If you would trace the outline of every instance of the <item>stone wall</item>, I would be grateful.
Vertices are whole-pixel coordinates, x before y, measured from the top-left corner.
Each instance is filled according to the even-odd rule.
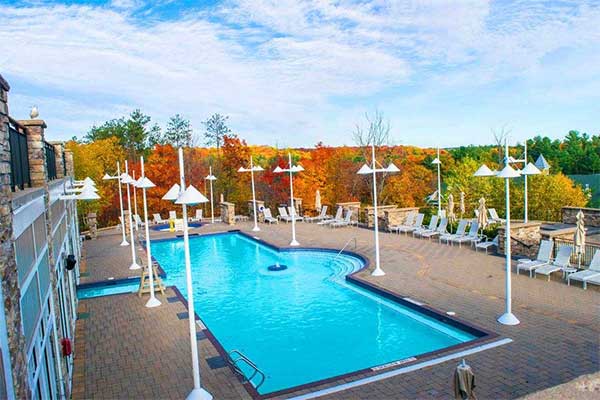
[[[27,139],[27,143],[31,183],[31,187],[39,187],[47,185],[46,157],[44,143],[44,130],[46,127],[45,121],[38,119],[33,120],[22,120],[18,121],[20,125],[24,126]]]
[[[336,211],[338,207],[342,207],[344,211],[342,218],[344,218],[347,211],[351,209],[353,210],[353,215],[351,216],[351,220],[353,221],[357,221],[359,220],[360,208],[360,202],[339,202],[341,203],[336,203],[335,211],[331,212],[334,216]]]
[[[55,158],[57,179],[60,179],[64,177],[64,166],[63,161],[64,143],[62,142],[52,142],[50,143],[54,146],[55,154]]]
[[[27,377],[27,367],[25,349],[25,338],[21,332],[20,293],[12,236],[12,194],[10,184],[10,151],[9,134],[7,129],[8,123],[8,92],[10,87],[0,74],[0,277],[3,295],[3,304],[6,321],[8,342],[12,371],[12,376],[15,396],[19,399],[28,399],[30,395]]]
[[[413,213],[418,213],[419,209],[418,207],[405,207],[403,208],[395,208],[384,210],[383,217],[380,228],[383,230],[387,230],[391,226],[396,226],[405,223],[408,214]]]
[[[584,213],[584,218],[585,226],[590,227],[600,227],[600,209],[594,208],[568,207],[562,207],[562,222],[566,224],[576,224],[576,216],[580,209]]]
[[[226,202],[221,202],[220,204],[221,216],[222,222],[227,224],[230,225],[234,225],[235,223],[235,205],[234,203]]]
[[[511,252],[512,256],[521,256],[534,259],[537,255],[542,235],[540,230],[541,226],[541,222],[530,222],[526,223],[511,223]],[[497,251],[501,254],[505,254],[505,226],[503,225],[498,228],[499,243]]]
[[[366,221],[368,229],[374,227],[374,206],[368,206],[364,208],[364,221]],[[379,223],[384,217],[384,212],[387,210],[392,210],[398,207],[395,205],[379,205],[378,208],[378,216],[380,220]]]
[[[300,216],[304,215],[303,201],[302,198],[294,198],[294,206],[296,211],[296,215]]]

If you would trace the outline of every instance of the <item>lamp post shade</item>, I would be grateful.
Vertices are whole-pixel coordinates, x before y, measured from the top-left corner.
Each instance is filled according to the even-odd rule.
[[[195,205],[196,204],[208,202],[209,200],[203,195],[193,186],[189,185],[183,193],[181,193],[175,202],[175,204]]]
[[[146,189],[152,188],[156,186],[151,180],[146,177],[143,177],[138,180],[137,188]]]
[[[106,172],[102,179],[105,180],[116,179],[116,177],[113,177],[111,176],[107,173]]]
[[[121,182],[125,184],[128,184],[132,183],[133,180],[130,175],[126,173],[122,173],[121,176]]]
[[[273,171],[273,173],[282,173],[283,171],[283,169],[281,167],[277,166]]]
[[[479,168],[474,174],[473,176],[478,177],[485,177],[492,176],[496,175],[496,172],[491,170],[488,166],[484,164],[479,167]]]
[[[95,200],[100,199],[100,196],[92,189],[88,187],[89,188],[84,189],[78,196],[77,194],[77,198],[81,200]]]
[[[507,164],[501,171],[496,174],[496,177],[508,179],[509,178],[516,178],[521,176],[522,175],[518,171],[514,169],[509,165]]]
[[[400,170],[395,164],[391,163],[390,163],[386,169],[386,171],[391,173],[400,172]]]
[[[213,181],[218,179],[213,175],[211,174],[207,175],[205,178],[206,180],[210,180]]]
[[[436,157],[431,163],[431,164],[436,165],[441,164],[441,160],[440,162],[439,158]]]
[[[95,185],[95,183],[90,177],[86,177],[83,181],[84,184],[93,185]]]
[[[533,163],[529,162],[521,171],[521,175],[536,175],[541,174],[541,172]]]
[[[162,200],[174,201],[178,199],[180,192],[180,187],[177,183],[172,186],[162,198]]]
[[[364,164],[357,172],[357,174],[364,175],[371,174],[372,172],[372,170],[368,165]]]

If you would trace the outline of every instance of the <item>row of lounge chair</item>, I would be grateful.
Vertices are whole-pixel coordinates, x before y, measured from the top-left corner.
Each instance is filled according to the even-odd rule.
[[[169,223],[170,220],[178,221],[176,211],[169,211],[169,215],[168,219],[163,219],[159,213],[153,213],[153,224],[164,224]],[[198,222],[202,221],[203,217],[203,209],[196,209],[194,217],[189,217],[188,220],[190,222]],[[141,220],[138,215],[134,215],[134,217],[141,225]]]
[[[343,207],[338,207],[335,216],[327,215],[328,206],[323,206],[319,215],[313,217],[305,216],[304,217],[296,215],[294,211],[285,207],[278,207],[278,218],[273,217],[270,208],[265,208],[262,210],[265,222],[270,223],[277,223],[280,221],[286,222],[301,221],[328,226],[333,228],[349,226],[353,224],[352,217],[353,211],[349,209],[343,217]]]
[[[413,237],[418,237],[431,239],[437,237],[440,243],[444,242],[449,245],[455,243],[460,246],[467,243],[475,246],[476,250],[479,248],[483,249],[487,252],[488,248],[497,244],[497,238],[489,242],[486,236],[479,233],[479,223],[475,220],[471,221],[466,219],[460,219],[456,232],[452,233],[447,231],[448,225],[448,219],[445,217],[432,216],[428,226],[423,225],[424,213],[410,213],[403,224],[389,227],[390,232],[403,233],[412,233]]]
[[[580,271],[578,269],[571,266],[570,262],[572,251],[571,245],[561,245],[558,249],[556,257],[552,260],[552,256],[554,244],[551,240],[542,240],[538,252],[536,259],[519,259],[516,267],[517,275],[521,271],[528,271],[531,278],[539,274],[547,276],[549,281],[553,273],[561,272],[569,286],[572,280],[582,282],[584,290],[589,282],[600,286],[600,250],[595,252],[588,268]]]
[[[491,223],[503,223],[505,219],[500,218],[495,208],[489,208],[487,209],[488,213],[488,222]],[[479,218],[479,211],[480,210],[476,209],[474,210],[475,216],[478,220]]]

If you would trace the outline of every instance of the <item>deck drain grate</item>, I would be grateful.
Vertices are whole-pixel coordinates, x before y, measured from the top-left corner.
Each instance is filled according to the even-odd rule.
[[[79,313],[78,314],[77,319],[83,320],[88,319],[90,314],[87,312],[81,312]]]
[[[90,273],[86,272],[80,272],[80,277],[89,277],[90,275]]]
[[[179,319],[181,320],[188,319],[188,315],[189,315],[187,311],[185,312],[183,312],[177,313],[178,320]],[[199,320],[198,316],[197,318],[196,316],[196,320]]]
[[[174,303],[179,301],[179,298],[176,296],[172,296],[174,297],[168,297],[167,299],[168,303]]]
[[[214,356],[216,357],[211,357],[206,359],[206,361],[210,368],[213,369],[223,368],[227,366],[227,364],[225,360],[222,356]]]
[[[197,340],[202,340],[207,339],[207,337],[204,331],[198,331],[197,333],[196,331],[196,336]]]

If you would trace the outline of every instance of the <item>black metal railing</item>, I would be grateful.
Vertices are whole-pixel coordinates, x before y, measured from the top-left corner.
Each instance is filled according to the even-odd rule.
[[[13,192],[18,188],[22,190],[26,187],[31,187],[30,170],[26,135],[20,132],[10,124],[8,125],[9,133],[9,137],[11,161],[11,188]]]
[[[53,180],[57,178],[56,162],[56,158],[54,146],[44,140],[44,144],[46,156],[46,162],[48,181]]]
[[[64,147],[63,148],[62,154],[63,172],[63,176],[66,177],[67,177],[67,170],[66,159],[66,155]]]

